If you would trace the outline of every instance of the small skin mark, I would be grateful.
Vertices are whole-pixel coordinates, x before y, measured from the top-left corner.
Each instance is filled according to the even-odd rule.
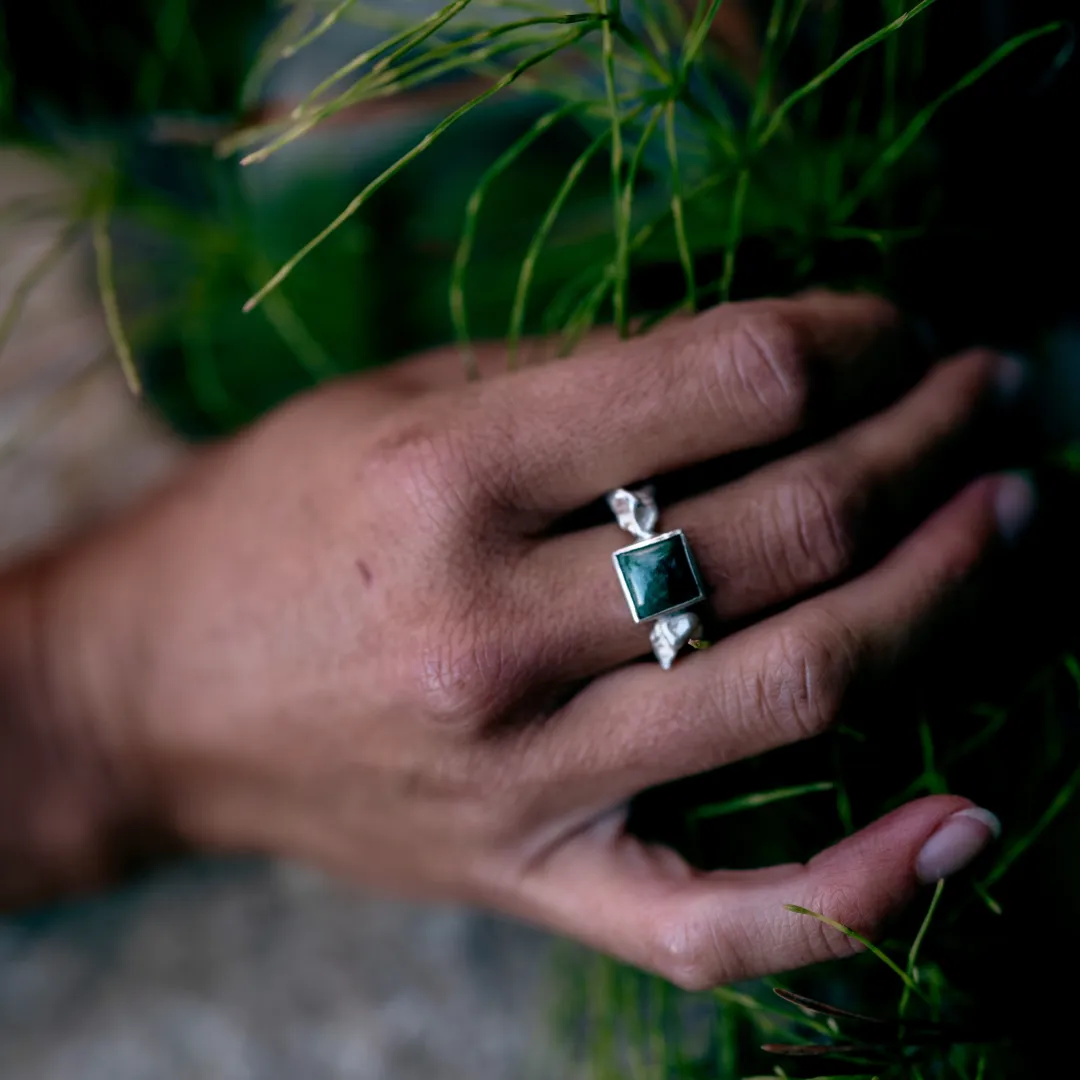
[[[365,586],[370,586],[373,581],[373,575],[370,568],[366,562],[361,559],[356,559],[355,566],[361,577]]]

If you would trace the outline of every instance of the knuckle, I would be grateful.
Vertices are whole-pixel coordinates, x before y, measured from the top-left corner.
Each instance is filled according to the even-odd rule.
[[[757,426],[765,424],[775,436],[790,434],[800,426],[804,415],[808,396],[806,335],[798,322],[788,314],[774,310],[748,313],[739,320],[731,333],[726,366],[733,381],[729,394],[734,397],[741,414]]]
[[[456,627],[442,626],[442,632],[433,633],[425,646],[418,651],[411,680],[419,699],[423,716],[439,726],[474,731],[490,727],[506,708],[509,689],[517,681],[507,677],[508,653],[496,634],[480,634],[465,622]]]
[[[855,552],[855,528],[852,502],[845,487],[827,467],[806,470],[775,489],[774,528],[779,536],[772,538],[786,558],[787,586],[803,587],[838,577],[851,567]]]
[[[720,959],[713,935],[705,925],[678,919],[658,928],[652,942],[650,965],[661,976],[681,989],[693,992],[708,990],[725,981]]]
[[[425,525],[439,530],[474,520],[482,511],[487,489],[479,473],[478,456],[473,453],[470,439],[462,429],[431,416],[420,414],[376,443],[367,457],[364,469],[394,500],[405,506]]]
[[[826,731],[835,723],[848,690],[853,681],[857,663],[857,643],[850,629],[822,610],[805,611],[801,617],[778,630],[766,652],[763,665],[754,689],[759,709],[784,741],[812,738]]]

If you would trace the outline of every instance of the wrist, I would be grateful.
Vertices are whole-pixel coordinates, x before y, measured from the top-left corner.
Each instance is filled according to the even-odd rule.
[[[134,861],[145,859],[154,830],[149,788],[119,694],[112,693],[120,673],[114,668],[108,612],[97,606],[78,569],[78,556],[52,556],[0,573],[0,907],[14,907],[92,889],[114,879]]]

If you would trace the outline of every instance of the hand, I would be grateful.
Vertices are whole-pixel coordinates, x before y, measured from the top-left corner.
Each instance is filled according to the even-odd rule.
[[[110,776],[114,818],[163,824],[194,846],[289,853],[377,885],[482,904],[543,924],[693,988],[773,972],[851,951],[851,941],[783,911],[785,902],[816,908],[871,935],[925,883],[958,869],[992,838],[993,819],[958,797],[914,801],[810,861],[747,872],[696,873],[671,851],[643,844],[624,830],[626,803],[642,789],[820,734],[832,726],[854,689],[894,676],[968,587],[1002,537],[1017,532],[1030,510],[1030,491],[1017,476],[983,476],[941,504],[940,479],[958,471],[1001,383],[1013,377],[1009,363],[979,351],[940,364],[900,400],[835,434],[661,510],[663,526],[687,530],[721,623],[747,625],[663,673],[650,659],[647,628],[632,624],[609,559],[628,539],[612,524],[568,529],[561,519],[612,488],[832,427],[844,416],[875,409],[890,375],[878,358],[898,330],[894,310],[875,298],[822,295],[723,307],[640,339],[468,386],[439,358],[332,385],[290,404],[239,438],[212,449],[170,489],[39,573],[40,643],[65,716],[79,713]],[[101,848],[100,831],[66,841],[82,866]],[[853,573],[878,554],[866,538],[894,549],[867,572]]]

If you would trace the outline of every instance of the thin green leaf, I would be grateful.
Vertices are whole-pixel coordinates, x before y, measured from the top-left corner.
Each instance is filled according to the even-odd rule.
[[[697,289],[693,258],[686,232],[683,201],[683,192],[679,156],[676,135],[676,106],[674,100],[669,100],[665,110],[665,137],[670,173],[671,197],[671,209],[679,257],[686,283],[686,306],[691,311],[696,310],[697,298]]]
[[[518,351],[523,330],[528,298],[538,258],[566,201],[587,165],[608,140],[611,132],[603,131],[574,161],[560,185],[531,241],[521,266],[512,307],[507,342],[508,366],[512,368],[516,366]]]
[[[630,222],[624,220],[622,193],[623,151],[622,122],[620,114],[615,69],[614,35],[612,21],[617,15],[617,0],[600,0],[600,12],[606,16],[602,29],[603,68],[605,92],[610,113],[611,137],[610,159],[614,225],[616,243],[614,293],[615,324],[620,337],[626,336],[628,325],[627,302]]]
[[[35,289],[61,261],[77,239],[82,222],[76,221],[67,224],[56,238],[31,265],[13,289],[0,319],[0,353],[1,355],[30,297]]]
[[[767,1004],[749,995],[728,987],[720,987],[712,990],[711,994],[724,1004],[741,1009],[755,1015],[760,1024],[763,1017],[774,1017],[784,1022],[784,1026],[774,1023],[768,1023],[770,1029],[787,1033],[793,1021],[800,1025],[825,1036],[833,1034],[827,1025],[811,1017],[803,1016],[795,1019],[789,1011],[778,1008],[772,1004]]]
[[[937,882],[929,907],[909,952],[906,971],[913,982],[917,981],[916,964],[921,947],[937,908],[945,885],[944,878]],[[905,1016],[911,995],[909,986],[905,984],[898,1007],[898,1015],[901,1019]]]
[[[262,309],[263,315],[314,383],[327,380],[341,373],[306,325],[294,307],[280,290],[266,297]],[[261,266],[257,269],[259,277],[268,272],[269,267]]]
[[[998,863],[981,882],[983,888],[988,889],[1003,876],[1017,859],[1026,852],[1039,837],[1070,803],[1080,786],[1080,769],[1077,769],[1058,792],[1055,797],[1032,829],[1012,845]]]
[[[747,795],[718,803],[706,805],[693,811],[692,817],[697,820],[711,819],[810,794],[832,791],[836,785],[831,782],[821,782]]]
[[[1075,684],[1077,691],[1080,692],[1080,661],[1074,654],[1066,654],[1063,661],[1065,667]],[[0,343],[4,338],[0,333]]]
[[[285,46],[281,50],[281,57],[286,58],[291,57],[330,30],[355,2],[355,0],[342,0],[326,14],[314,28],[298,40]]]
[[[613,261],[606,267],[600,280],[579,304],[567,322],[559,355],[566,355],[573,350],[595,322],[600,308],[614,280],[615,266]],[[630,254],[642,248],[654,236],[657,229],[670,215],[670,207],[665,213],[639,227],[630,244]],[[729,179],[729,174],[713,173],[684,194],[684,205],[714,190]]]
[[[290,45],[310,22],[316,5],[310,0],[305,0],[295,4],[263,42],[248,71],[239,94],[240,101],[246,108],[256,105],[263,92],[266,79],[282,57],[283,50]]]
[[[113,269],[113,251],[109,228],[111,204],[103,198],[92,214],[91,229],[96,261],[97,284],[108,332],[129,389],[136,397],[142,394],[142,386],[133,355],[122,321],[116,292]]]
[[[986,889],[981,883],[975,882],[973,887],[976,894],[988,908],[992,913],[999,916],[1003,914],[1003,910],[1000,904]]]
[[[662,103],[653,107],[638,142],[628,168],[621,195],[622,201],[621,213],[622,219],[626,224],[627,237],[626,242],[627,248],[626,257],[629,261],[630,247],[629,231],[633,218],[633,203],[637,180],[647,148],[654,134],[664,107]],[[641,111],[636,109],[625,121],[629,122]]]
[[[687,74],[702,48],[721,6],[723,0],[709,0],[708,8],[695,22],[691,29],[680,61],[679,72],[679,84],[685,83]]]
[[[758,130],[763,119],[779,64],[779,40],[786,10],[786,0],[773,0],[771,14],[767,27],[762,51],[761,68],[755,91],[750,120],[748,126],[751,132]]]
[[[858,932],[820,913],[812,911],[797,905],[784,905],[785,909],[796,914],[811,917],[847,936],[858,942],[882,962],[897,974],[904,984],[912,992],[924,999],[924,996],[909,974],[879,948]]]
[[[377,45],[359,54],[320,83],[297,108],[302,111],[308,103],[315,101],[334,85],[369,63],[376,62],[376,70],[382,70],[436,32],[469,4],[472,0],[454,0],[420,23],[411,25]]]
[[[846,220],[874,189],[886,172],[911,148],[938,111],[955,96],[973,85],[1014,52],[1030,42],[1061,29],[1061,22],[1053,22],[1018,35],[1002,45],[932,102],[919,111],[863,175],[858,185],[841,203],[836,212],[836,220]]]
[[[853,60],[897,32],[910,20],[920,14],[937,0],[921,0],[913,8],[849,49],[817,75],[793,92],[773,111],[767,124],[756,142],[757,149],[761,149],[772,139],[780,128],[789,112],[800,102],[812,94]]]
[[[347,108],[369,101],[398,94],[463,69],[478,69],[497,57],[539,43],[534,40],[497,40],[498,35],[486,31],[477,37],[488,43],[482,47],[473,49],[461,46],[474,44],[474,38],[454,45],[448,50],[435,50],[401,67],[384,71],[364,79],[337,97],[309,109],[299,105],[293,114],[295,121],[269,143],[245,156],[240,163],[245,166],[261,163],[286,146],[307,134],[323,121]],[[550,21],[562,25],[583,20],[562,18]],[[444,56],[441,63],[430,64],[431,57]]]
[[[526,72],[575,42],[588,31],[579,29],[561,37],[554,45],[523,61],[496,83],[454,111],[437,125],[412,148],[367,185],[345,208],[335,219],[306,244],[279,269],[264,286],[245,303],[244,310],[251,311],[292,272],[295,267],[362,207],[368,199],[413,160],[419,156],[447,131],[476,107],[510,85]]]
[[[321,94],[318,89],[293,110],[293,118],[302,121],[319,119],[365,100],[384,97],[417,87],[463,69],[480,68],[496,56],[536,44],[535,39],[513,37],[518,31],[544,26],[560,26],[600,22],[600,18],[588,12],[549,16],[538,16],[483,28],[468,36],[456,39],[434,47],[398,66],[378,66],[342,94],[328,102],[317,103]]]
[[[732,201],[728,241],[725,249],[723,269],[720,285],[721,302],[726,303],[730,301],[732,286],[735,272],[737,253],[742,238],[743,220],[750,176],[748,168],[743,168],[738,175]]]
[[[466,209],[462,232],[454,260],[450,289],[450,310],[456,338],[462,350],[469,378],[477,378],[478,372],[469,330],[465,288],[466,275],[472,257],[481,209],[491,187],[543,134],[567,117],[582,110],[587,104],[578,102],[564,105],[543,115],[487,168],[470,195]]]

